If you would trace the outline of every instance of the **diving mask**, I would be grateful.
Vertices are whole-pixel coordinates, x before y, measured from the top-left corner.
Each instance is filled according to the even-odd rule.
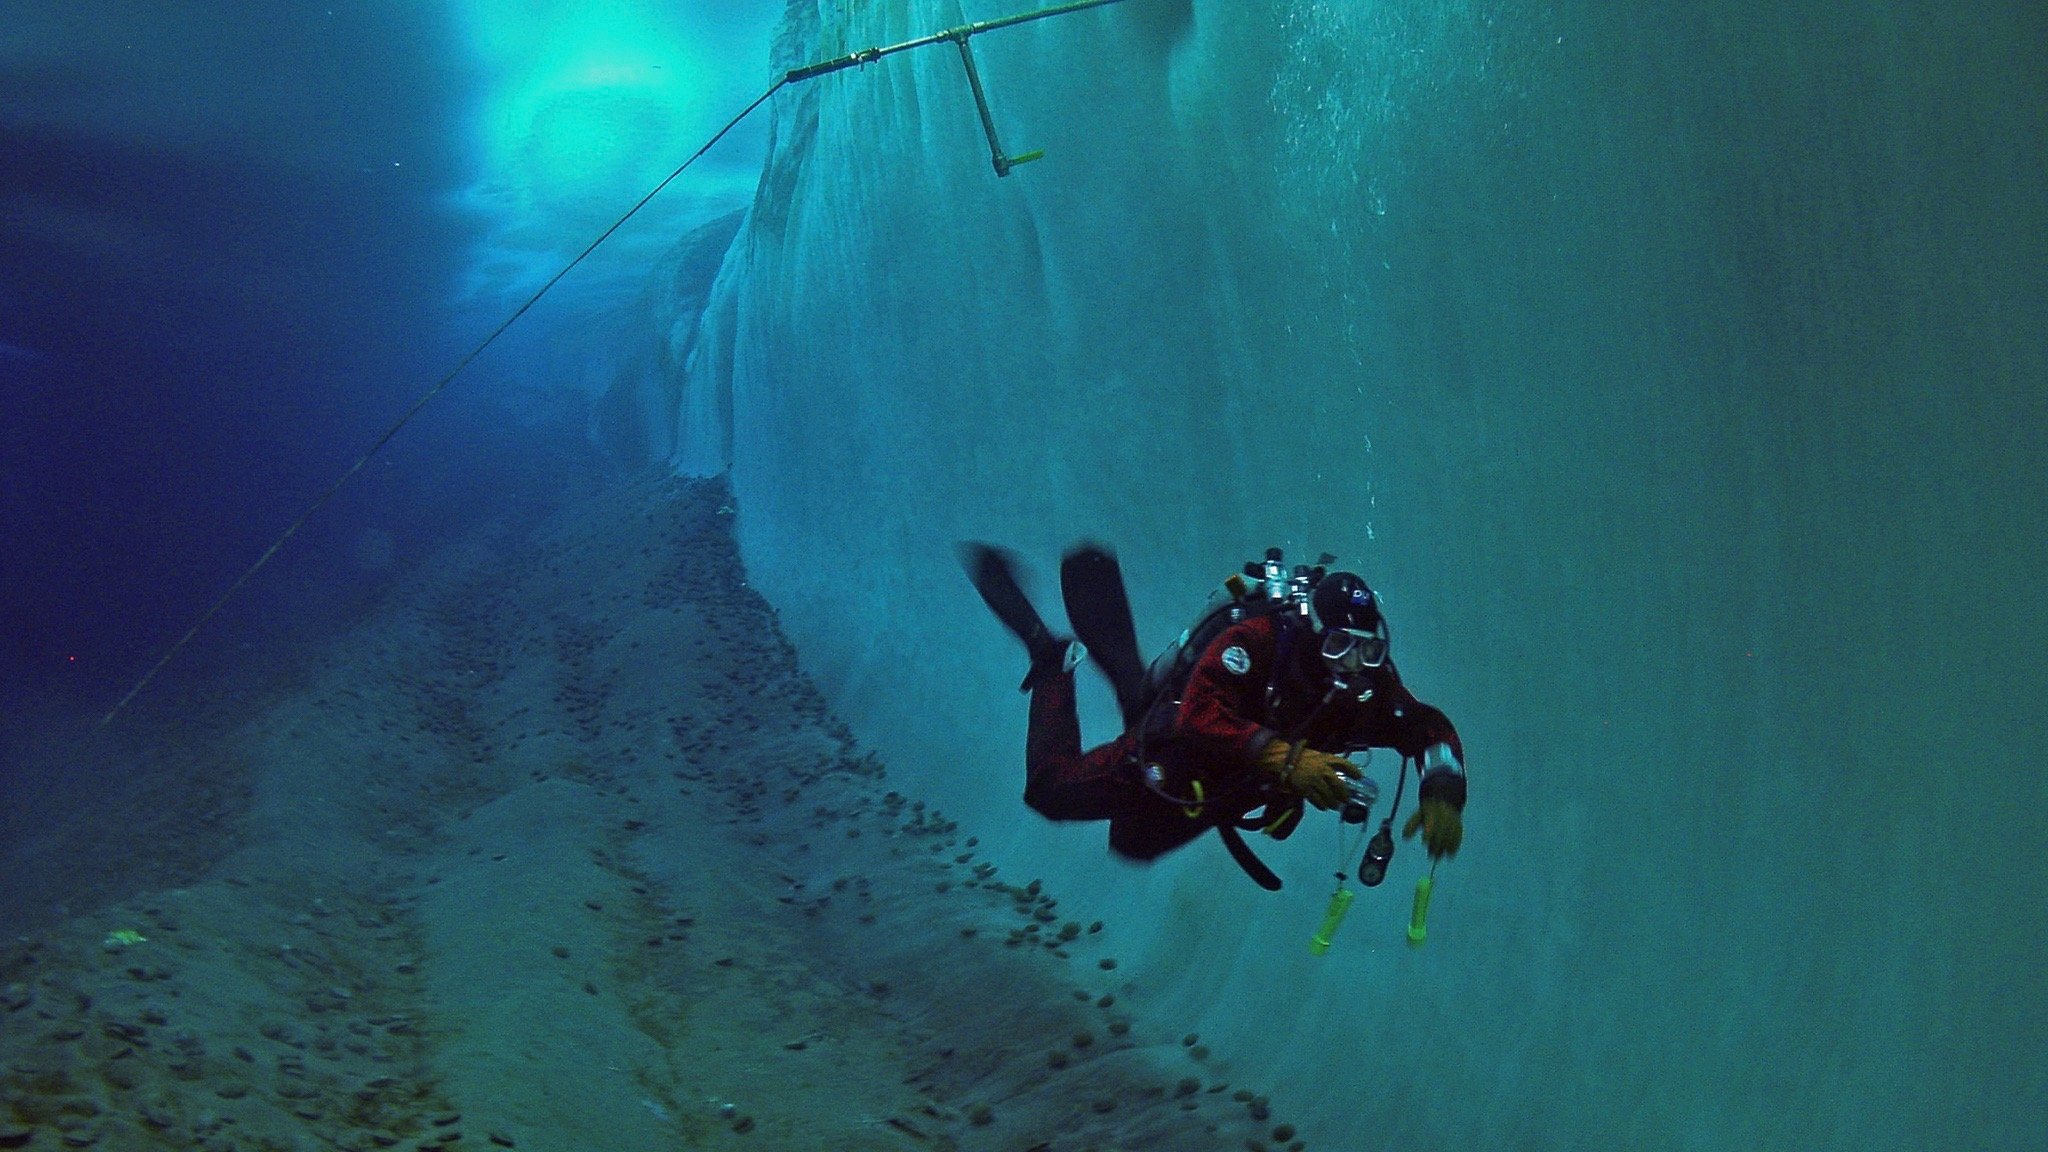
[[[1389,642],[1384,622],[1372,630],[1333,627],[1325,630],[1321,642],[1321,657],[1332,669],[1347,675],[1379,667],[1385,663],[1389,648]]]

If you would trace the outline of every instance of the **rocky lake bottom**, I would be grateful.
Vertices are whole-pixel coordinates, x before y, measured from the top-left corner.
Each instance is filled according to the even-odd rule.
[[[0,940],[0,1149],[435,1150],[942,1149],[1036,1152],[1238,1149],[1300,1152],[1310,1145],[1193,1033],[1128,1012],[1114,924],[1063,908],[1057,894],[983,856],[975,832],[900,791],[803,674],[769,606],[744,584],[723,483],[659,478],[611,488],[535,524],[502,524],[449,546],[246,715],[218,707],[166,737],[181,753],[140,767],[119,808],[83,808],[9,868],[10,908],[36,903],[33,886],[66,887],[71,903]]]

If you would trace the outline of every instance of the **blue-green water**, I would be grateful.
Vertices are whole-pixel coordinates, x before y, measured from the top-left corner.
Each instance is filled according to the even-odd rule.
[[[116,748],[207,747],[167,706],[183,690],[270,691],[328,636],[407,587],[409,567],[479,521],[519,521],[638,468],[729,474],[748,579],[776,608],[806,670],[900,787],[954,813],[996,856],[1119,924],[1128,1010],[1193,1028],[1262,1081],[1318,1148],[2037,1148],[2048,1134],[2048,990],[2032,952],[2048,930],[2038,692],[2048,617],[2037,604],[2048,510],[2048,16],[2035,5],[1700,5],[1649,14],[1577,6],[1135,0],[973,39],[991,110],[1009,150],[1047,156],[996,178],[955,47],[941,44],[791,86],[755,115],[717,176],[676,190],[528,314],[212,626]],[[596,19],[477,3],[393,13],[245,10],[179,19],[27,9],[2,63],[0,374],[5,383],[6,776],[15,830],[39,820],[26,797],[96,795],[59,753],[311,498],[518,301],[784,68],[1010,11],[984,3],[792,4],[771,48],[767,4],[698,18],[626,3]],[[1416,851],[1355,908],[1329,957],[1309,958],[1335,834],[1320,824],[1265,852],[1289,886],[1260,894],[1207,842],[1143,871],[1109,862],[1098,828],[1053,828],[1021,807],[1019,658],[956,574],[955,540],[1000,539],[1044,565],[1082,535],[1119,547],[1147,649],[1171,639],[1219,579],[1268,545],[1337,553],[1384,593],[1408,683],[1458,722],[1473,770],[1466,849],[1440,871],[1428,948],[1400,945]],[[749,210],[719,264],[723,234],[689,231],[738,206]],[[1090,682],[1088,736],[1114,734],[1108,697]],[[14,908],[75,899],[55,890],[10,893]]]

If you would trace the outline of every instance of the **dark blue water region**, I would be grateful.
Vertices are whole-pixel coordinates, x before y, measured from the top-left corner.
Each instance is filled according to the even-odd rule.
[[[434,71],[447,49],[439,17],[199,3],[173,13],[53,6],[13,22],[10,62],[0,84],[0,388],[0,684],[100,698],[173,637],[419,383],[421,360],[433,363],[453,266],[469,228],[440,206],[469,163],[448,148],[461,108]]]

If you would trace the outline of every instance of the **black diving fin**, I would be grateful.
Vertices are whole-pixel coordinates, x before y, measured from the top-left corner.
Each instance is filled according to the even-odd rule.
[[[1119,564],[1114,552],[1103,544],[1083,543],[1068,551],[1061,566],[1061,585],[1067,616],[1081,642],[1112,684],[1127,731],[1142,721],[1145,668],[1136,637],[1133,618]]]
[[[1024,592],[1016,575],[1021,562],[1014,552],[981,542],[963,542],[956,547],[964,569],[980,596],[997,617],[1025,645],[1031,667],[1019,689],[1028,692],[1045,672],[1072,670],[1069,660],[1077,657],[1068,640],[1052,634]]]

